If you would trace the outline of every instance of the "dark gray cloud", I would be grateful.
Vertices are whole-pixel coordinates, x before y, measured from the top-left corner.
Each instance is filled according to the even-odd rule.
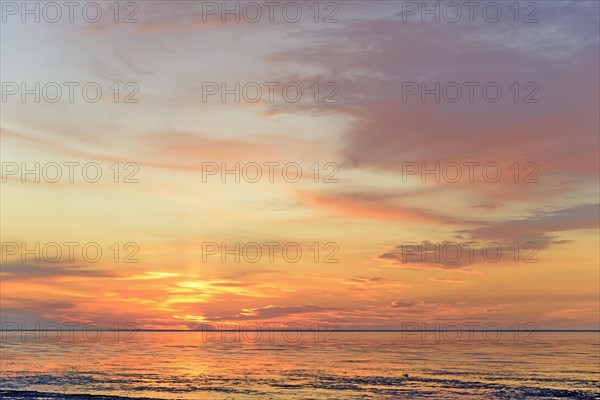
[[[91,278],[100,277],[104,278],[117,277],[114,273],[95,268],[83,267],[84,266],[61,264],[52,264],[42,263],[38,264],[24,263],[13,263],[2,264],[1,270],[2,276],[2,280],[37,280],[41,282],[64,277],[77,278]]]

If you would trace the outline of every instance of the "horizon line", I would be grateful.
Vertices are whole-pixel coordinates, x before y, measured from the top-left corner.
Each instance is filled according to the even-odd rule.
[[[499,329],[490,329],[486,330],[482,329],[458,329],[454,330],[426,329],[407,330],[397,329],[344,329],[337,330],[299,329],[232,329],[216,330],[194,329],[100,329],[100,331],[111,332],[212,332],[307,332],[325,332],[336,333],[340,332],[359,333],[363,332],[368,333],[384,333],[389,332],[393,333],[428,332],[519,332],[581,332],[600,333],[600,329]],[[67,332],[88,332],[91,330],[78,329],[0,329],[0,332],[40,332],[44,331]]]

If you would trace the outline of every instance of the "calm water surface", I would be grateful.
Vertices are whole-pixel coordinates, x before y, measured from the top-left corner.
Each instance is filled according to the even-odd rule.
[[[58,342],[36,341],[32,332],[25,341],[13,335],[4,337],[1,344],[1,396],[8,398],[51,398],[31,393],[17,395],[14,390],[66,394],[99,394],[113,396],[196,399],[376,399],[414,398],[445,399],[453,398],[470,399],[572,398],[589,399],[600,398],[600,346],[598,333],[537,333],[531,337],[514,337],[515,333],[503,332],[497,340],[491,332],[487,340],[479,334],[464,332],[459,340],[442,340],[434,333],[406,335],[402,333],[338,333],[332,337],[315,337],[312,332],[291,333],[285,338],[281,332],[262,332],[259,340],[255,339],[256,332],[240,337],[239,333],[228,333],[224,340],[217,334],[208,337],[200,332],[141,332],[130,338],[114,336],[115,332],[104,332],[99,341],[93,341],[93,333],[87,339],[80,332],[64,333]]]

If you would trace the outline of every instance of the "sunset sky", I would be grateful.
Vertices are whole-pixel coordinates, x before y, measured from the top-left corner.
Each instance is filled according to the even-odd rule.
[[[318,23],[305,1],[300,22],[287,22],[278,12],[255,23],[209,14],[201,1],[137,1],[136,23],[114,23],[110,2],[102,2],[105,14],[98,23],[88,23],[76,13],[74,22],[40,23],[4,13],[1,31],[1,76],[3,84],[1,119],[1,228],[2,252],[1,285],[2,321],[132,322],[143,328],[195,329],[206,323],[295,322],[307,327],[316,322],[337,324],[341,328],[399,328],[403,323],[494,322],[503,327],[531,322],[548,329],[599,329],[599,228],[599,2],[540,1],[535,23],[516,23],[506,3],[502,20],[492,24],[477,14],[474,22],[421,22],[417,15],[406,18],[401,1],[355,1],[321,2]],[[104,252],[101,261],[89,262],[76,250],[74,261],[44,262],[8,250],[11,242],[35,248],[35,243],[97,242]],[[444,243],[498,243],[504,251],[501,261],[489,262],[476,247],[474,258],[452,262],[415,251],[407,258],[402,244]],[[6,170],[12,165],[33,167],[35,163],[98,163],[104,175],[96,184],[85,181],[77,168],[72,183],[64,176],[57,184]],[[474,101],[448,102],[406,95],[406,83],[477,82]],[[472,183],[465,175],[456,182],[408,173],[406,168],[424,163],[430,167],[472,163],[501,165],[502,176],[495,182],[482,178],[481,167],[475,167]],[[64,97],[55,103],[7,94],[7,82],[20,84],[79,82],[73,103]],[[265,253],[256,263],[208,254],[205,243],[226,243],[231,250],[236,244],[280,242],[272,263]],[[257,102],[214,95],[203,99],[208,82],[263,86],[263,95]],[[211,166],[263,165],[262,178],[257,184],[211,173]],[[82,101],[80,86],[93,81],[104,90],[100,102]],[[504,89],[499,102],[484,101],[480,87],[492,81]],[[282,97],[281,86],[291,82],[303,88],[302,100],[294,103]],[[285,260],[280,251],[285,243],[296,243],[304,250],[298,263]],[[283,177],[282,165],[299,165],[303,176],[295,182],[293,170]],[[280,82],[272,100],[264,92],[268,82]],[[528,243],[535,243],[535,262],[525,262]],[[122,258],[136,248],[137,263],[125,263]],[[135,86],[137,103],[122,102]],[[110,88],[116,82],[121,87],[117,103]],[[110,248],[116,242],[121,247],[117,263]],[[113,182],[113,164],[118,163],[119,183]],[[271,183],[264,162],[274,164]],[[509,246],[520,246],[517,263]],[[519,102],[513,101],[515,81],[519,88]],[[129,172],[139,182],[123,183]],[[319,102],[313,99],[315,82],[319,88]]]

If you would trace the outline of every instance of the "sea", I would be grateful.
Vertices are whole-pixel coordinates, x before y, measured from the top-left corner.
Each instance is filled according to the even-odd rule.
[[[240,400],[245,399],[556,399],[600,399],[600,332],[594,332],[429,332],[280,332],[274,331],[222,332],[153,332],[65,331],[41,334],[37,332],[3,332],[0,344],[0,397],[7,399],[114,399],[123,398]]]

